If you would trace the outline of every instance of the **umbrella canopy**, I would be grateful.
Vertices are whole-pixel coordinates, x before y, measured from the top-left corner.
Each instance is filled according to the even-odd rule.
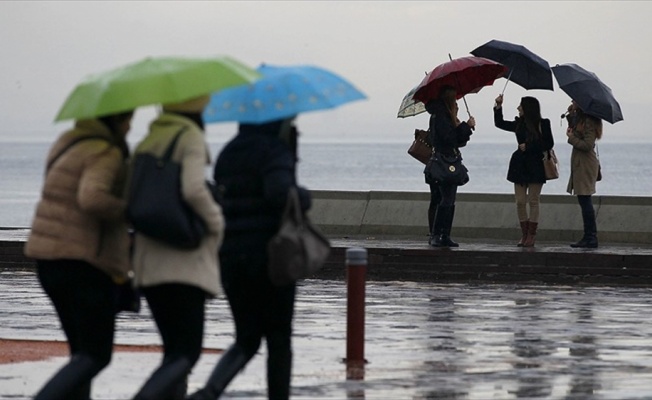
[[[278,66],[262,65],[256,70],[262,75],[261,79],[251,84],[224,90],[213,94],[203,116],[206,123],[233,121],[258,124],[293,116],[303,112],[314,111],[333,108],[346,103],[367,98],[364,94],[343,78],[331,72],[319,67],[306,65],[290,66]]]
[[[501,64],[482,57],[469,56],[454,59],[439,65],[428,74],[418,86],[412,98],[425,104],[432,100],[437,98],[442,87],[447,86],[453,86],[457,91],[457,97],[460,98],[469,93],[473,93],[478,91],[483,87],[493,84],[494,80],[504,75],[508,68]]]
[[[492,40],[470,52],[473,55],[486,58],[501,63],[510,69],[506,74],[507,78],[526,89],[538,89],[553,90],[552,73],[548,62],[521,45],[511,43],[497,40]]]
[[[230,57],[197,58],[169,57],[148,57],[143,60],[101,73],[89,76],[76,86],[64,103],[55,120],[78,119],[93,118],[135,109],[140,106],[155,104],[177,103],[229,87],[252,82],[261,76],[258,72]]]
[[[586,70],[575,64],[569,63],[551,67],[560,88],[573,100],[574,100],[581,109],[585,113],[604,120],[612,124],[619,121],[623,120],[622,112],[619,104],[616,100],[610,88],[605,84],[592,72]]]
[[[422,102],[417,101],[412,97],[420,86],[417,85],[405,95],[401,103],[397,116],[399,118],[403,118],[417,115],[422,113],[426,111],[425,106]]]

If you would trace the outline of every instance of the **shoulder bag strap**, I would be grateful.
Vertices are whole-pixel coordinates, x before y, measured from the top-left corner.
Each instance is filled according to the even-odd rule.
[[[99,139],[104,140],[110,143],[113,143],[110,139],[105,136],[101,135],[89,135],[85,136],[79,137],[70,142],[70,143],[55,156],[49,161],[46,167],[46,172],[49,171],[52,166],[61,156],[75,145],[82,141],[94,139]]]
[[[171,158],[177,143],[179,139],[182,134],[188,127],[184,126],[177,132],[174,138],[166,150],[162,158],[163,161],[169,161]]]

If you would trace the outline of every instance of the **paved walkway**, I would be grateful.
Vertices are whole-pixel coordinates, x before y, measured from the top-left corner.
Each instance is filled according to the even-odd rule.
[[[307,280],[299,287],[294,328],[294,367],[292,393],[294,399],[617,399],[652,399],[652,324],[645,321],[652,312],[652,289],[615,286],[563,286],[531,284],[443,284],[420,282],[368,282],[366,289],[365,357],[367,361],[363,380],[347,380],[343,359],[346,355],[346,287],[343,281]],[[5,270],[0,273],[0,338],[63,340],[56,319],[32,272]],[[129,399],[159,362],[159,354],[119,352],[115,354],[112,364],[96,379],[93,389],[93,399]],[[60,357],[42,361],[0,365],[0,399],[28,399],[66,360]],[[225,399],[265,399],[265,348],[229,387]],[[156,344],[160,342],[146,306],[140,314],[120,315],[116,342],[126,344]],[[232,341],[232,325],[225,299],[217,299],[209,302],[205,342],[207,348],[226,348]],[[219,355],[204,354],[190,377],[190,389],[194,390],[204,382]]]

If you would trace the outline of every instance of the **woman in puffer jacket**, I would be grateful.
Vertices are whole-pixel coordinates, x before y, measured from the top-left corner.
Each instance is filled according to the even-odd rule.
[[[129,130],[133,111],[101,118],[76,121],[74,128],[62,134],[51,148],[47,158],[47,168],[42,191],[25,249],[25,255],[36,260],[39,281],[55,308],[70,349],[70,360],[43,386],[34,399],[90,399],[92,379],[111,362],[115,327],[117,283],[125,282],[129,269],[129,239],[127,226],[124,216],[126,203],[123,196],[126,181],[128,149],[125,138]]]

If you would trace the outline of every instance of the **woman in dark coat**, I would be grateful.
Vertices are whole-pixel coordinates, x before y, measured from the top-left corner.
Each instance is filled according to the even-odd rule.
[[[475,119],[471,116],[467,122],[460,122],[457,117],[458,107],[456,99],[456,90],[451,87],[443,87],[438,98],[426,104],[426,109],[430,115],[429,126],[430,141],[435,151],[444,155],[451,155],[460,154],[459,148],[465,146],[472,134],[472,130],[475,126]],[[424,170],[426,183],[430,185],[431,200],[440,196],[440,201],[436,213],[430,239],[430,245],[434,247],[458,247],[459,245],[450,238],[450,234],[455,210],[455,200],[458,186],[453,184],[446,184],[434,181],[429,177],[428,167]]]
[[[494,107],[494,123],[497,128],[507,131],[514,132],[519,148],[512,154],[508,169],[507,180],[514,184],[516,206],[522,234],[517,246],[534,247],[539,218],[539,205],[541,190],[546,181],[543,160],[543,153],[553,148],[554,144],[551,128],[550,120],[541,118],[540,106],[538,100],[533,97],[523,97],[517,109],[519,114],[513,121],[504,121],[502,109],[503,95],[496,97],[496,103]],[[529,216],[527,209],[529,204]]]
[[[596,141],[602,137],[602,120],[584,113],[574,101],[569,105],[567,117],[569,124],[566,134],[568,138],[567,142],[572,146],[570,175],[567,189],[568,193],[576,195],[582,212],[584,234],[581,240],[569,246],[576,248],[598,248],[597,227],[595,213],[592,201],[592,196],[596,191],[596,183],[599,179],[600,171],[600,166],[595,149]]]
[[[222,283],[232,311],[236,332],[236,341],[221,357],[204,388],[193,395],[191,399],[217,399],[236,375],[256,353],[261,343],[261,339],[265,337],[268,351],[267,368],[268,395],[270,399],[289,399],[290,389],[292,356],[291,341],[295,291],[295,284],[279,287],[273,286],[267,275],[267,244],[278,231],[290,188],[297,186],[295,168],[297,157],[297,132],[292,118],[261,124],[241,124],[235,138],[224,147],[216,162],[214,176],[218,200],[222,206],[226,222],[225,235],[220,254]],[[298,187],[302,211],[307,211],[312,203],[308,189]]]

